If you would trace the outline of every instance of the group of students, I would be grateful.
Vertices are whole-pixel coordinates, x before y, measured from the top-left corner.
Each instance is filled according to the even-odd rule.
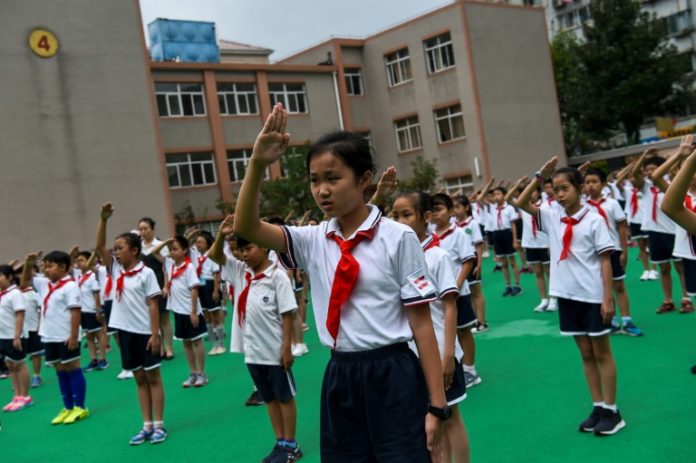
[[[476,371],[474,333],[489,330],[480,279],[487,234],[506,281],[505,297],[521,294],[520,271],[515,257],[520,247],[526,250],[522,267],[533,266],[541,301],[536,311],[558,311],[561,334],[573,337],[579,350],[592,403],[591,414],[577,426],[598,436],[613,435],[626,425],[617,407],[616,368],[609,340],[610,333],[643,334],[632,321],[624,283],[629,225],[638,241],[647,230],[649,259],[659,266],[665,299],[657,313],[674,311],[669,265],[680,256],[684,273],[681,313],[692,312],[690,283],[695,281],[696,159],[690,139],[684,139],[677,153],[664,161],[648,152],[617,175],[615,186],[608,185],[603,171],[592,168],[556,168],[557,158],[550,159],[530,179],[522,178],[509,190],[489,184],[474,196],[403,192],[388,206],[388,197],[397,189],[396,172],[392,167],[383,174],[372,198],[367,198],[376,168],[368,141],[357,134],[342,131],[326,134],[311,145],[306,160],[311,193],[327,220],[310,226],[292,226],[259,217],[260,187],[267,166],[279,159],[288,148],[287,114],[280,103],[274,107],[256,141],[237,200],[235,214],[224,219],[216,237],[200,233],[192,243],[182,235],[160,243],[146,233],[117,235],[111,250],[106,247],[106,225],[114,210],[110,204],[102,206],[94,253],[79,254],[76,264],[83,271],[73,279],[70,255],[56,251],[43,256],[42,274],[32,275],[36,256],[28,255],[18,281],[13,268],[0,267],[0,349],[12,367],[17,397],[28,397],[20,359],[29,328],[36,325],[24,320],[29,292],[36,291],[35,306],[42,312],[39,333],[44,343],[47,363],[55,363],[65,407],[56,420],[67,423],[86,418],[84,376],[79,366],[79,324],[85,302],[96,310],[82,319],[95,369],[106,360],[98,349],[104,347],[99,294],[112,296],[104,317],[110,330],[116,331],[123,369],[134,373],[144,425],[129,443],[161,442],[168,437],[164,426],[164,389],[160,373],[161,358],[173,355],[160,300],[174,313],[175,337],[182,339],[191,374],[183,386],[202,386],[207,382],[202,338],[212,323],[211,340],[224,339],[223,319],[214,314],[223,280],[232,287],[231,351],[243,353],[254,386],[267,406],[276,441],[264,462],[293,462],[303,457],[297,442],[293,342],[301,339],[302,271],[307,273],[319,341],[331,350],[320,397],[320,447],[322,462],[384,461],[469,461],[469,441],[459,404],[466,396],[466,388],[482,382]],[[90,275],[91,264],[99,257],[102,265]],[[672,223],[662,209],[684,227]]]

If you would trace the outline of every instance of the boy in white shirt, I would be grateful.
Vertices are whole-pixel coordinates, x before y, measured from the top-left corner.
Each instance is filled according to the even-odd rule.
[[[102,328],[103,315],[100,298],[100,289],[97,274],[93,269],[93,263],[96,258],[89,251],[83,251],[78,253],[75,259],[75,266],[82,273],[76,280],[80,289],[81,305],[81,327],[86,336],[91,360],[82,370],[88,372],[96,369],[103,370],[107,368],[106,351],[107,337]]]

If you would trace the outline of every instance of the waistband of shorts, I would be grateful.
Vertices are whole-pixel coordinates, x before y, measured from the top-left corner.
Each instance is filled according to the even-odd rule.
[[[411,352],[407,342],[402,342],[374,349],[361,351],[349,352],[332,351],[332,361],[349,363],[350,362],[359,362],[369,360],[392,358],[407,352]]]

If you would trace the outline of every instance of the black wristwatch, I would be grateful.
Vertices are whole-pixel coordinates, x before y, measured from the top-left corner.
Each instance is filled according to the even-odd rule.
[[[443,406],[445,407],[440,408],[429,405],[428,412],[442,421],[446,421],[450,419],[452,415],[452,408],[448,405]]]

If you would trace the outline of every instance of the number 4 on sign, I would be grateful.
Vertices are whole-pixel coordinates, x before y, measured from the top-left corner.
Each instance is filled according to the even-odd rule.
[[[47,52],[49,52],[51,47],[47,36],[43,34],[38,42],[37,47],[43,49]]]

